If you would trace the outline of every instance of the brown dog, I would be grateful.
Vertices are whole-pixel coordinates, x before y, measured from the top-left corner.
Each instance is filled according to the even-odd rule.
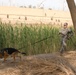
[[[3,48],[5,49],[1,49],[0,52],[0,58],[4,58],[4,60],[5,62],[8,57],[10,54],[13,58],[15,62],[15,60],[16,56],[20,58],[21,61],[21,56],[18,56],[18,53],[25,54],[27,53],[22,53],[16,49],[14,48]]]

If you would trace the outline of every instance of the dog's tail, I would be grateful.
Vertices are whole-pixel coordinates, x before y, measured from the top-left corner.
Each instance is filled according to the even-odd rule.
[[[24,52],[20,52],[21,54],[26,55],[26,53]]]
[[[17,51],[20,53],[24,55],[26,55],[26,53],[24,52]]]

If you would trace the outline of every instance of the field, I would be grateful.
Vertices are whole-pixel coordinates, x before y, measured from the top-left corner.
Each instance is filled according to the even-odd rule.
[[[0,75],[76,75],[76,63],[75,65],[76,59],[76,52],[74,51],[69,51],[71,50],[75,50],[76,47],[75,42],[76,38],[75,35],[69,40],[67,42],[67,51],[69,52],[64,53],[63,56],[60,56],[58,50],[59,52],[60,46],[60,37],[58,31],[59,33],[59,28],[53,27],[47,26],[49,25],[43,26],[44,25],[38,26],[33,26],[31,25],[29,26],[25,24],[26,25],[13,26],[10,24],[0,24],[0,49],[7,47],[13,47],[20,50],[22,52],[26,52],[27,56],[23,56],[21,61],[17,58],[16,62],[11,63],[13,62],[12,58],[7,58],[9,59],[5,62],[3,62],[3,58],[1,61],[0,59]]]
[[[0,49],[7,47],[13,47],[20,50],[21,51],[23,51],[27,53],[27,55],[39,54],[46,53],[56,52],[59,51],[60,47],[60,41],[59,28],[53,27],[49,27],[48,25],[44,26],[43,25],[39,26],[33,26],[31,25],[29,26],[25,24],[26,25],[13,26],[9,24],[10,25],[6,24],[0,24]],[[75,48],[75,34],[71,39],[67,41],[68,45],[67,50],[74,50]]]

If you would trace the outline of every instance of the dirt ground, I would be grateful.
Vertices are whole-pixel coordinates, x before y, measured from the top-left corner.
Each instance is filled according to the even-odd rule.
[[[68,51],[70,52],[65,52],[67,53],[63,54],[63,56],[60,56],[59,53],[46,54],[42,54],[30,56],[23,56],[21,62],[19,58],[15,58],[18,59],[14,62],[11,61],[13,61],[12,58],[8,58],[6,62],[3,62],[3,59],[0,59],[0,75],[76,75],[76,51]]]

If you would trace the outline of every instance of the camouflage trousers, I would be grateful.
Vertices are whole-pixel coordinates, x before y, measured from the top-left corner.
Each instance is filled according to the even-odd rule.
[[[66,52],[66,45],[67,47],[66,40],[67,42],[67,37],[65,36],[66,37],[62,37],[61,40],[61,45],[60,52],[62,55],[65,50]]]

